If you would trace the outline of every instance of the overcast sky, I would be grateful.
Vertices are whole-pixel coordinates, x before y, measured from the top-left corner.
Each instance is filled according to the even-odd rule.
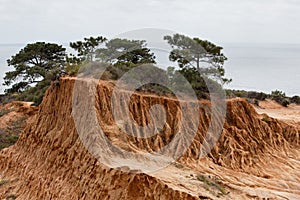
[[[242,43],[300,43],[300,1],[296,0],[176,0],[46,0],[0,0],[0,43],[25,43],[37,41],[67,42],[81,39],[86,36],[93,36],[102,35],[110,38],[122,32],[143,28],[163,28],[210,40],[216,43],[229,43],[233,42]]]

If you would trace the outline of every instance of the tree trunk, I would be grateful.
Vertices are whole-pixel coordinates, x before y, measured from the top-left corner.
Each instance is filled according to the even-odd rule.
[[[197,69],[199,72],[200,66],[200,55],[198,53],[197,58],[196,63],[197,61],[196,66],[197,64]]]

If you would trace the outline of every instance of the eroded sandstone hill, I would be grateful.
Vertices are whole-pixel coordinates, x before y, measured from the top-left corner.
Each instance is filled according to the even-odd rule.
[[[27,126],[17,143],[12,147],[2,150],[0,154],[0,198],[35,199],[264,199],[300,199],[300,148],[299,129],[282,121],[271,118],[266,115],[258,115],[253,107],[244,100],[238,99],[228,101],[226,119],[222,133],[216,145],[207,157],[199,159],[201,153],[200,148],[209,125],[210,117],[204,108],[199,111],[200,121],[198,131],[191,145],[179,161],[159,171],[150,174],[142,173],[132,173],[127,169],[120,170],[108,168],[101,163],[86,150],[78,136],[72,115],[72,90],[76,79],[68,78],[63,78],[58,86],[52,86],[47,92],[36,116]],[[115,144],[120,146],[128,151],[154,151],[161,148],[173,139],[180,119],[178,102],[174,99],[152,95],[136,94],[132,97],[130,108],[133,118],[141,125],[146,124],[150,120],[148,111],[152,104],[162,104],[167,110],[167,125],[161,130],[161,134],[146,139],[129,136],[122,131],[113,120],[109,103],[112,97],[113,83],[101,81],[98,85],[95,105],[99,122],[107,137]],[[208,107],[210,102],[204,102]]]

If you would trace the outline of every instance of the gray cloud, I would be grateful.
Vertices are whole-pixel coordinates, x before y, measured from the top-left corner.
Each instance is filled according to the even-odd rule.
[[[229,0],[225,1],[215,0],[190,0],[184,1],[180,0],[128,0],[124,1],[120,0],[91,0],[87,1],[77,0],[54,0],[50,1],[38,0],[0,0],[0,24],[1,28],[0,39],[0,43],[25,43],[38,40],[42,40],[60,42],[66,42],[80,39],[85,36],[96,35],[112,36],[130,30],[149,27],[164,28],[211,40],[218,43],[235,42],[284,42],[289,43],[300,42],[300,30],[299,26],[300,22],[300,5],[299,1],[293,0],[254,0],[250,1],[240,0]]]

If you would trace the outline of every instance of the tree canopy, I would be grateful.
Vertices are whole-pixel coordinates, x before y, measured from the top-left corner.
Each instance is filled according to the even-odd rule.
[[[84,41],[70,42],[70,47],[77,51],[78,53],[77,57],[78,56],[82,58],[82,60],[93,61],[94,59],[96,49],[100,47],[99,46],[107,40],[106,38],[102,36],[97,36],[99,37],[94,37],[84,38]]]
[[[37,83],[43,80],[47,77],[51,78],[50,74],[55,75],[53,74],[58,73],[59,69],[64,67],[66,54],[65,51],[66,49],[59,45],[53,43],[37,42],[32,44],[28,44],[22,49],[18,53],[7,60],[8,65],[14,67],[14,70],[7,72],[4,78],[4,85],[12,87],[6,90],[7,93],[21,92],[30,87],[32,83]]]
[[[187,36],[179,34],[175,34],[172,36],[165,36],[164,38],[171,46],[173,50],[170,53],[169,57],[170,61],[177,62],[179,67],[182,69],[195,69],[202,74],[209,76],[217,76],[218,78],[222,78],[223,82],[229,82],[229,79],[224,78],[225,72],[223,67],[224,63],[228,58],[221,52],[223,48],[212,43],[206,40],[202,40],[198,38],[191,38]]]
[[[116,38],[106,42],[105,47],[96,50],[96,58],[104,62],[107,62],[115,64],[134,64],[151,63],[155,63],[155,57],[153,53],[146,47],[146,41],[142,40],[132,40]]]

